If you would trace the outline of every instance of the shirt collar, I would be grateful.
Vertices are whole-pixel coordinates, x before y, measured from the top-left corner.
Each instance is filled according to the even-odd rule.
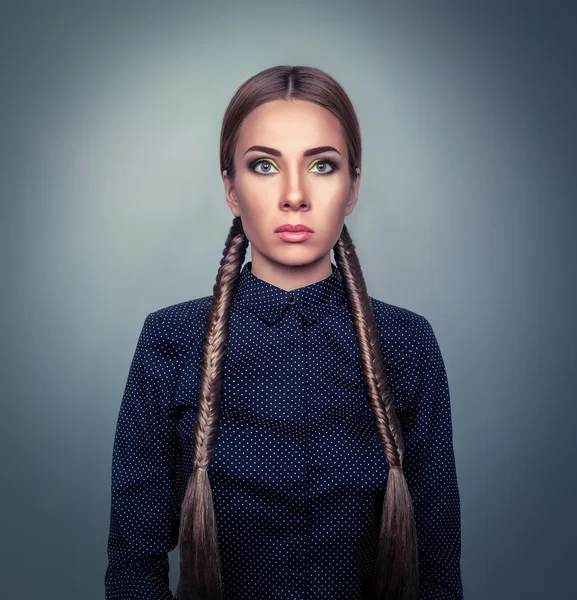
[[[331,262],[332,274],[324,279],[302,287],[288,291],[273,285],[255,276],[252,272],[252,261],[248,261],[243,267],[239,274],[232,306],[241,308],[252,312],[271,325],[282,316],[293,304],[305,319],[307,323],[312,323],[346,302],[346,295],[341,276],[337,266]]]

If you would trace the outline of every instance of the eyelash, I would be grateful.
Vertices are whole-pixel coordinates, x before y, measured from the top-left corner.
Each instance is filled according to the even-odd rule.
[[[331,171],[326,173],[315,173],[321,175],[329,175],[335,172],[339,169],[338,165],[331,159],[327,157],[319,157],[316,161],[313,167],[320,163],[326,163],[331,167]],[[256,160],[249,164],[249,168],[253,171],[258,175],[268,176],[275,173],[260,173],[255,171],[255,167],[259,164],[264,163],[270,163],[273,167],[275,166],[270,159],[262,158]]]

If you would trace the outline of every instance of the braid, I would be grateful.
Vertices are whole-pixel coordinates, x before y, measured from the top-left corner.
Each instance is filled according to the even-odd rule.
[[[228,319],[237,279],[245,258],[248,242],[239,217],[235,217],[227,238],[210,305],[202,350],[200,373],[197,420],[194,433],[193,468],[182,505],[179,537],[180,575],[175,600],[222,600],[223,595],[214,506],[207,468],[213,457],[218,431],[224,360],[228,336]],[[417,539],[410,493],[402,468],[404,440],[385,372],[378,331],[358,258],[347,229],[344,224],[341,236],[334,248],[335,258],[342,276],[355,328],[363,375],[376,425],[390,469],[385,492],[377,552],[370,593],[371,600],[416,600],[418,589]]]
[[[219,425],[224,360],[228,337],[228,318],[237,280],[245,258],[248,241],[244,233],[240,217],[235,217],[225,243],[208,314],[202,349],[202,357],[200,369],[197,420],[194,431],[193,454],[193,467],[182,504],[179,536],[180,576],[175,598],[179,600],[222,600],[223,594],[215,515],[212,493],[207,468],[213,458]]]
[[[348,304],[353,320],[365,384],[376,426],[390,468],[386,485],[376,557],[369,595],[370,600],[417,600],[418,582],[417,536],[411,497],[402,467],[404,452],[404,439],[385,371],[379,333],[359,261],[347,227],[343,225],[341,236],[333,248],[337,264],[343,279]]]

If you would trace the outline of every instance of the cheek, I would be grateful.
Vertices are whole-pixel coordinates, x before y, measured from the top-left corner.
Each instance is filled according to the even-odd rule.
[[[313,200],[322,201],[323,203],[340,204],[346,200],[350,188],[347,178],[337,175],[333,177],[327,176],[327,180],[313,181],[309,191]]]
[[[263,185],[263,182],[252,182],[245,182],[237,187],[238,198],[246,213],[247,212],[255,213],[259,211],[264,210],[271,205],[271,201],[276,197],[276,191],[272,185]]]
[[[271,216],[272,209],[270,199],[262,198],[252,198],[241,205],[243,221],[243,226],[249,241],[256,240],[262,238],[271,227],[271,223],[275,220]]]

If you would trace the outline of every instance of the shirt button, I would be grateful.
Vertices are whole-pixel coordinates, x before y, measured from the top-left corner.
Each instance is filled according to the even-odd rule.
[[[288,300],[289,305],[290,304],[294,304],[295,303],[295,299],[294,295],[291,295]]]

